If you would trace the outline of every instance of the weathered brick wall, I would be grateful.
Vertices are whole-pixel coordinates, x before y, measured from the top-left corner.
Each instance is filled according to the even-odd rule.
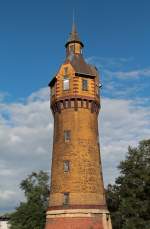
[[[49,199],[50,206],[63,205],[63,193],[68,192],[69,194],[69,204],[73,205],[77,205],[81,204],[86,205],[105,205],[105,200],[103,183],[99,147],[98,136],[98,132],[97,113],[91,113],[90,109],[78,108],[77,112],[73,108],[61,110],[61,113],[56,112],[54,118],[54,139],[53,156],[52,169],[51,190],[50,201]],[[64,130],[71,130],[71,140],[68,142],[64,142]],[[70,161],[70,168],[69,172],[64,172],[63,164],[65,160]]]

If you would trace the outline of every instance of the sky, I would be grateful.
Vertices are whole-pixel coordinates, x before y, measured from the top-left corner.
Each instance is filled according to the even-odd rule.
[[[99,117],[99,123],[102,161],[105,186],[109,183],[114,183],[115,179],[119,174],[117,167],[120,161],[124,159],[127,151],[128,145],[137,146],[138,142],[143,139],[148,139],[150,135],[150,105],[149,101],[150,97],[150,31],[149,27],[150,17],[150,2],[147,0],[126,1],[120,0],[94,0],[90,1],[72,0],[55,1],[41,0],[1,0],[0,3],[0,213],[14,210],[20,201],[24,200],[23,194],[19,188],[20,181],[26,178],[31,172],[40,170],[49,171],[50,165],[52,145],[53,127],[53,118],[49,108],[49,90],[47,85],[65,59],[65,44],[71,31],[73,10],[75,11],[75,21],[79,35],[85,46],[84,51],[84,56],[87,62],[91,64],[96,65],[100,73],[100,77],[102,85],[101,96],[101,101],[102,105]]]

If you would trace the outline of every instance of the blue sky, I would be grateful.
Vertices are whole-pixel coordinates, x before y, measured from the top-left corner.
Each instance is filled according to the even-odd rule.
[[[147,0],[127,1],[119,0],[107,0],[79,1],[65,0],[61,1],[35,0],[1,0],[0,5],[0,213],[13,210],[18,205],[20,201],[24,199],[23,194],[19,189],[19,183],[29,174],[33,171],[43,170],[50,171],[50,162],[52,145],[53,127],[53,120],[52,115],[49,109],[49,91],[47,85],[65,59],[65,50],[64,45],[71,30],[73,9],[75,9],[75,19],[79,34],[85,46],[84,50],[84,54],[86,61],[98,67],[103,87],[101,92],[102,98],[102,108],[99,116],[100,130],[101,153],[105,186],[109,183],[113,183],[119,172],[117,169],[119,162],[124,159],[127,151],[128,145],[136,146],[140,140],[149,138],[150,134],[150,60],[150,31],[149,27],[150,17],[150,2]]]
[[[71,1],[66,0],[60,1],[22,0],[6,1],[1,1],[0,10],[0,86],[1,91],[7,92],[11,95],[11,99],[16,99],[27,96],[33,91],[37,90],[38,88],[46,86],[50,79],[57,70],[59,65],[63,62],[65,53],[64,46],[71,28],[73,7],[75,10],[75,19],[80,36],[85,45],[84,57],[124,58],[132,60],[125,66],[124,70],[142,69],[149,67],[150,51],[150,33],[149,26],[150,16],[149,12],[150,8],[150,2],[147,0],[130,1],[116,0],[112,1],[108,0],[102,1],[98,0],[90,1]]]

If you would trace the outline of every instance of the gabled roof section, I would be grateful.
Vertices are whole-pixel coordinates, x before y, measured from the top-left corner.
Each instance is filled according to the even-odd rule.
[[[48,85],[49,87],[53,87],[55,83],[56,82],[58,77],[57,78],[58,74],[60,76],[61,75],[62,77],[63,73],[61,72],[64,72],[64,67],[65,67],[67,66],[63,64],[70,64],[70,62],[66,62],[62,64],[59,68],[59,69],[52,79],[50,81]],[[71,66],[71,67],[74,72],[74,69],[72,65]]]

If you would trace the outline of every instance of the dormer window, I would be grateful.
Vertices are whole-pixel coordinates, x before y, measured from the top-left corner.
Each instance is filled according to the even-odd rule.
[[[63,90],[69,90],[69,85],[70,87],[69,82],[69,77],[65,76],[64,75],[63,82]]]
[[[82,89],[83,91],[87,91],[88,89],[88,80],[86,79],[82,79]]]

